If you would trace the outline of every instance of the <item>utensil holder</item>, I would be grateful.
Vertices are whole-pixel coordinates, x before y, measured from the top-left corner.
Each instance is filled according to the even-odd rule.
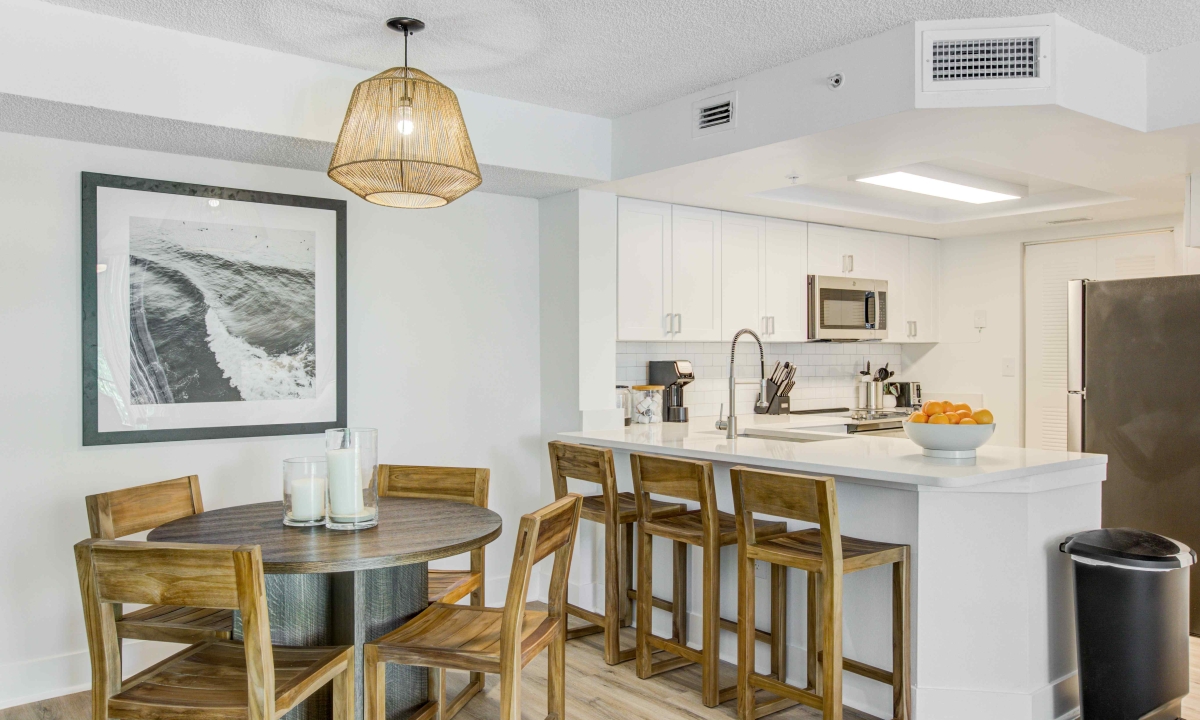
[[[756,406],[754,412],[758,414],[778,415],[785,414],[790,414],[790,396],[779,394],[780,387],[770,380],[767,380],[767,395],[770,399],[767,408],[761,409]]]

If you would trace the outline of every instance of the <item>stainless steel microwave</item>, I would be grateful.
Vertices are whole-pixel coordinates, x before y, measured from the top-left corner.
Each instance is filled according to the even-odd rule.
[[[852,341],[871,340],[886,340],[888,332],[887,318],[888,296],[888,281],[836,276],[808,275],[808,339],[814,340]]]

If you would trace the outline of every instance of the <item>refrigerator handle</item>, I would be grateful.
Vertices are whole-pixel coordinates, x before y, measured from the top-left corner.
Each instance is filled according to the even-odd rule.
[[[1084,280],[1069,280],[1067,291],[1067,451],[1083,452],[1083,414],[1086,395],[1083,361],[1084,341]]]

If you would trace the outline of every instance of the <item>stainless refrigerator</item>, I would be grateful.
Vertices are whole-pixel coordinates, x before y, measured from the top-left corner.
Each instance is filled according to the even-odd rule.
[[[1102,522],[1105,527],[1132,527],[1164,535],[1200,549],[1200,275],[1177,276],[1111,281],[1074,280],[1068,282],[1068,450],[1108,454],[1107,480],[1102,487]],[[1196,565],[1191,568],[1190,614],[1192,635],[1200,635],[1200,589]]]

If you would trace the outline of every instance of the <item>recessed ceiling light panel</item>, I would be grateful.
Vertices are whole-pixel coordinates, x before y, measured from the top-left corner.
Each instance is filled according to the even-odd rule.
[[[850,177],[855,181],[964,202],[975,204],[981,204],[1018,199],[1027,195],[1027,187],[926,164],[916,164],[880,173],[870,173]]]

